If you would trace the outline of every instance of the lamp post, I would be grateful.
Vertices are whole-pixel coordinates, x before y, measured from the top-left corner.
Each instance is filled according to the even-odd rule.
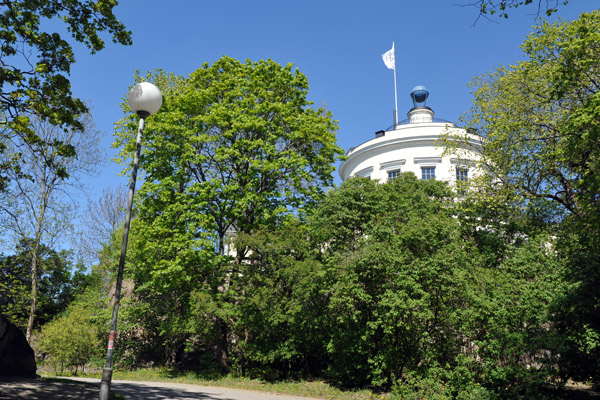
[[[123,238],[119,262],[117,279],[115,291],[113,311],[107,351],[106,364],[103,370],[101,382],[100,395],[100,400],[108,400],[109,396],[112,376],[112,358],[113,354],[119,305],[121,295],[121,291],[128,239],[135,188],[142,136],[145,123],[145,118],[157,112],[162,104],[162,95],[159,89],[154,85],[148,82],[143,82],[138,84],[129,92],[128,99],[128,103],[131,109],[140,117],[138,130],[130,184],[129,188],[128,203],[124,227]]]

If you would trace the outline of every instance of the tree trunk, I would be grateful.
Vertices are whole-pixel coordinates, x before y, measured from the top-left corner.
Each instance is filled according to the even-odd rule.
[[[48,202],[49,191],[44,189],[42,199],[40,202],[40,207],[38,217],[36,223],[36,232],[32,250],[31,278],[32,280],[31,305],[28,323],[26,333],[26,339],[28,343],[31,343],[31,337],[34,321],[35,314],[37,307],[37,284],[39,272],[39,247],[41,240],[44,217]]]
[[[34,315],[36,310],[37,302],[37,260],[32,261],[31,277],[32,281],[31,298],[31,304],[28,322],[26,333],[26,339],[28,343],[31,343],[31,337],[32,329],[34,321]]]
[[[219,319],[217,323],[218,334],[217,341],[217,360],[219,367],[223,373],[227,372],[229,366],[228,364],[227,341],[227,327],[225,322]]]

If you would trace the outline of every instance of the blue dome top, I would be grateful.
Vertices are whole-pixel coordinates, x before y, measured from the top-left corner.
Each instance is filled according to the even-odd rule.
[[[411,97],[415,106],[420,105],[424,105],[428,97],[429,93],[426,88],[427,87],[423,86],[419,85],[420,86],[415,86],[412,90],[410,94]],[[422,103],[423,104],[418,104],[418,103]]]

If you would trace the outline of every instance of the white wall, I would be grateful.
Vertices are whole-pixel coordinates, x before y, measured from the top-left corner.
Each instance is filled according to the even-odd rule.
[[[384,136],[372,139],[358,146],[347,153],[348,159],[341,164],[339,171],[341,178],[345,180],[352,176],[363,176],[383,182],[388,180],[388,171],[399,169],[403,172],[413,172],[419,179],[422,175],[421,167],[435,167],[436,179],[453,183],[456,178],[456,167],[468,169],[470,178],[477,172],[468,160],[476,160],[481,147],[480,137],[473,134],[468,134],[462,129],[456,128],[451,123],[428,122],[401,125],[397,126],[396,130],[385,132]],[[443,150],[436,141],[444,134],[468,136],[468,144],[462,147],[461,155],[442,156]]]

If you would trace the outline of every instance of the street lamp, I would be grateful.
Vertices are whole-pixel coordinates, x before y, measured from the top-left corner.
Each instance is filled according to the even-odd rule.
[[[162,95],[159,89],[154,85],[148,82],[143,82],[138,84],[129,92],[128,99],[128,103],[130,107],[140,118],[130,184],[129,189],[128,203],[124,227],[123,238],[119,262],[112,318],[108,344],[106,363],[102,375],[100,393],[100,400],[108,400],[112,376],[112,358],[116,333],[116,328],[123,276],[124,265],[125,261],[132,209],[141,144],[142,135],[145,123],[145,118],[157,112],[162,104]]]

